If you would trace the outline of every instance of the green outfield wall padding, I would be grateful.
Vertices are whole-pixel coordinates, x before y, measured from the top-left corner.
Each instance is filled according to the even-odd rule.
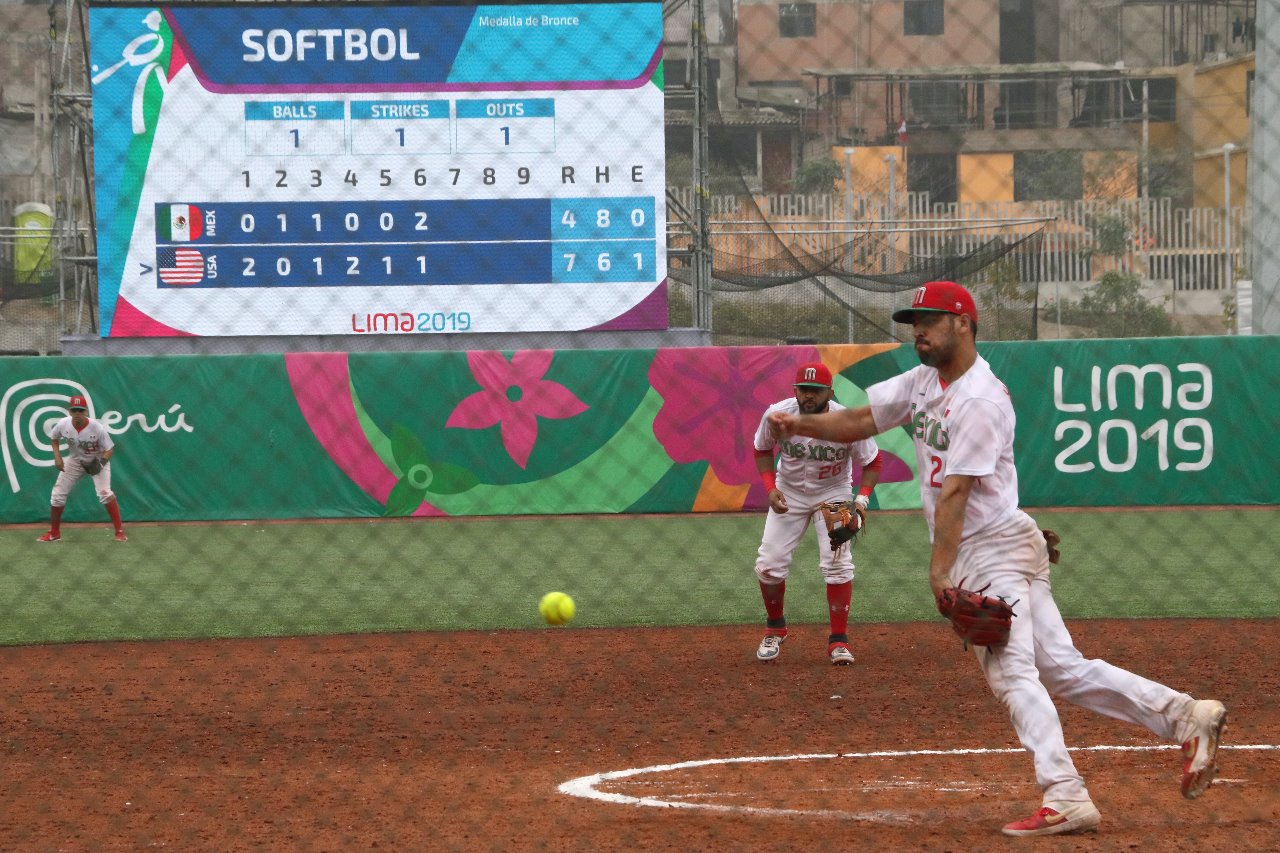
[[[766,406],[790,395],[795,365],[820,359],[833,369],[837,399],[852,407],[864,403],[866,386],[917,364],[911,347],[850,345],[657,349],[138,357],[16,358],[0,360],[0,429],[4,467],[0,512],[8,523],[46,520],[54,470],[46,431],[71,394],[84,393],[117,442],[112,484],[132,520],[197,520],[761,510],[766,505],[753,458],[752,437]],[[982,343],[979,348],[1009,389],[1019,418],[1016,449],[1022,501],[1025,506],[1274,504],[1278,465],[1266,441],[1273,432],[1277,337],[1198,338]],[[919,508],[911,437],[899,429],[877,439],[888,458],[873,507]],[[90,487],[80,485],[68,505],[67,520],[97,520],[103,514]]]

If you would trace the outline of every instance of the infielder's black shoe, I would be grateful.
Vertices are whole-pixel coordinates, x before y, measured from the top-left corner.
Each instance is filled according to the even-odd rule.
[[[780,647],[786,637],[786,629],[768,629],[757,650],[757,659],[761,661],[773,661],[780,655]]]
[[[855,659],[847,644],[838,642],[830,644],[828,652],[830,660],[833,665],[849,665],[854,663]]]

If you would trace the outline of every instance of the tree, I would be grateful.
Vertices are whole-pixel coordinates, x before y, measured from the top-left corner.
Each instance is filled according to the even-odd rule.
[[[1114,270],[1104,274],[1094,286],[1080,299],[1078,311],[1089,318],[1099,337],[1110,338],[1173,336],[1181,331],[1170,317],[1163,306],[1150,303],[1139,293],[1143,282],[1136,273]],[[1064,317],[1070,313],[1064,303]]]
[[[1060,311],[1063,321],[1068,324],[1093,328],[1096,337],[1111,338],[1171,336],[1181,334],[1181,330],[1168,314],[1164,305],[1151,303],[1141,295],[1142,279],[1135,272],[1114,268],[1103,274],[1077,302],[1062,300]],[[1132,243],[1134,228],[1124,216],[1112,214],[1096,217],[1091,224],[1095,246],[1088,250],[1089,254],[1117,258],[1127,254]]]
[[[843,179],[844,173],[842,164],[831,158],[818,158],[804,161],[797,171],[793,184],[796,193],[832,192],[836,181]]]

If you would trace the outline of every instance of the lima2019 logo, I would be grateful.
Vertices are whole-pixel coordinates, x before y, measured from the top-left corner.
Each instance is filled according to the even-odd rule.
[[[97,419],[115,436],[136,427],[144,432],[194,432],[179,404],[173,404],[163,413],[153,419],[142,413],[127,414],[114,410],[96,411],[92,398],[81,384],[72,380],[53,377],[43,377],[16,383],[8,387],[0,398],[0,450],[10,489],[15,494],[21,491],[17,466],[19,461],[36,468],[50,468],[54,466],[51,443],[48,434],[54,422],[67,415],[66,406],[68,398],[74,394],[86,397],[89,416]]]

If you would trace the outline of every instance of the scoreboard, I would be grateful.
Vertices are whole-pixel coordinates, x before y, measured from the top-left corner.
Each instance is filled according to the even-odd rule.
[[[101,328],[103,336],[376,334],[666,328],[665,187],[660,3],[390,7],[284,5],[97,7],[90,9]]]

